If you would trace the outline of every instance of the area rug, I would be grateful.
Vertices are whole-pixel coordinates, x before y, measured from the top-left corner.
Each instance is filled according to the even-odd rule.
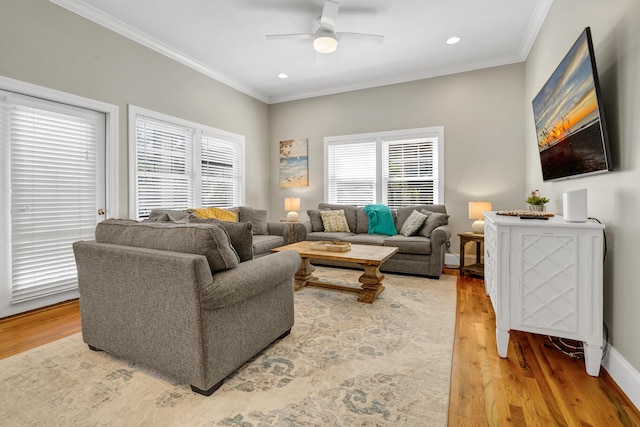
[[[194,394],[187,385],[167,376],[103,352],[91,352],[77,334],[0,361],[0,425],[7,426],[235,426],[239,427],[290,426],[444,426],[447,422],[450,376],[456,309],[456,277],[443,275],[440,280],[385,274],[386,289],[373,304],[358,303],[354,294],[306,287],[295,294],[295,324],[290,335],[267,348],[226,379],[222,387],[209,397]],[[338,281],[357,283],[358,270],[318,268],[316,275]]]

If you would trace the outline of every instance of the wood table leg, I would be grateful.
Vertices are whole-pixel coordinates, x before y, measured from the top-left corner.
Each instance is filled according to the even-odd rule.
[[[362,291],[358,298],[358,302],[369,303],[373,303],[378,296],[383,292],[384,288],[382,283],[384,276],[379,269],[379,265],[363,265],[364,273],[360,276],[359,281],[361,284]]]
[[[300,266],[298,270],[294,276],[295,281],[294,286],[294,290],[297,291],[306,285],[307,281],[313,278],[312,274],[315,270],[315,268],[310,262],[310,258],[302,257]]]

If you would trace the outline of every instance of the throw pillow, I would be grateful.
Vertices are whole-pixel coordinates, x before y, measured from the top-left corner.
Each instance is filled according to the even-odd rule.
[[[198,208],[192,209],[193,213],[199,218],[213,218],[218,219],[223,221],[236,222],[237,218],[236,214],[227,210],[215,207],[209,207],[207,208]]]
[[[312,232],[320,232],[324,231],[323,222],[320,213],[322,211],[327,211],[327,209],[313,209],[311,210],[307,210],[307,214],[309,217],[311,224]]]
[[[149,217],[148,216],[149,221],[158,221],[160,217],[164,217],[164,214],[166,214],[170,217],[172,221],[178,221],[193,215],[189,212],[185,210],[178,210],[156,209],[150,210]]]
[[[236,267],[239,262],[239,257],[230,243],[228,234],[221,226],[213,224],[179,224],[156,222],[138,222],[127,220],[110,219],[101,222],[96,226],[95,236],[97,242],[184,253],[204,255],[207,259],[212,272],[221,271]]]
[[[171,213],[166,212],[158,216],[150,217],[142,221],[158,222],[162,222],[183,223],[189,223],[190,216],[177,216],[178,218],[174,217]]]
[[[249,222],[233,222],[223,221],[212,218],[204,218],[190,217],[188,222],[195,223],[202,223],[217,224],[226,230],[229,236],[230,242],[238,255],[240,262],[242,262],[253,259],[254,255],[253,250],[253,240],[252,231],[253,225]]]
[[[390,209],[388,206],[380,204],[372,204],[364,206],[363,211],[368,215],[368,234],[375,234],[394,235],[398,234],[395,226],[393,217]]]
[[[447,214],[435,212],[431,212],[421,208],[421,213],[425,214],[430,213],[430,214],[426,220],[425,223],[419,231],[420,234],[426,237],[430,237],[433,230],[439,226],[448,224],[449,215]]]
[[[253,227],[253,234],[260,235],[268,235],[267,214],[267,210],[261,210],[250,208],[252,207],[240,206],[239,209],[239,222],[248,222],[252,223]]]
[[[418,230],[422,227],[425,222],[430,215],[431,214],[427,215],[416,210],[414,210],[407,219],[402,226],[399,233],[404,236],[411,236],[416,234]]]
[[[328,211],[320,211],[324,229],[325,232],[350,232],[349,226],[348,224],[343,210],[332,210]]]

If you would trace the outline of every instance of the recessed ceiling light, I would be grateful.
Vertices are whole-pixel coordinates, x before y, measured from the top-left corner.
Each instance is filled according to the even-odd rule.
[[[288,78],[288,75],[285,73],[282,73],[278,74],[278,76],[280,79],[284,79]]]
[[[454,36],[447,39],[446,43],[451,45],[454,44],[458,43],[461,40],[460,37]]]

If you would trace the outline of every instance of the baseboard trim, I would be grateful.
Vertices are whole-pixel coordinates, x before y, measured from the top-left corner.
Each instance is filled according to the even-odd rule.
[[[451,268],[458,268],[460,264],[459,254],[449,253],[445,253],[445,258],[444,263],[445,261],[445,266]]]
[[[614,347],[609,346],[605,357],[602,362],[602,365],[617,384],[632,402],[636,408],[640,409],[640,374]]]

